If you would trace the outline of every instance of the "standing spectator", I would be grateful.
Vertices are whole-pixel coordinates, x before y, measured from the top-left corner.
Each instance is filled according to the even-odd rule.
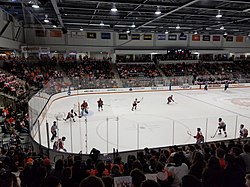
[[[142,171],[138,169],[133,169],[135,170],[132,170],[130,174],[132,178],[132,181],[133,187],[140,187],[140,186],[145,179],[146,181],[146,178]]]

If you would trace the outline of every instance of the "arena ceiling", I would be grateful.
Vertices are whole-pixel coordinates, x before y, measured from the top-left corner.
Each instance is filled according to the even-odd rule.
[[[79,29],[88,30],[115,31],[124,32],[128,30],[143,32],[163,32],[168,31],[174,33],[192,33],[198,30],[198,33],[219,34],[227,33],[237,35],[248,35],[250,32],[250,1],[242,0],[117,0],[31,0],[0,0],[0,7],[5,11],[24,23],[25,26],[31,26],[35,23],[39,23],[47,28],[55,25],[64,30],[72,30]],[[34,8],[31,6],[37,3],[41,8]],[[46,15],[50,23],[44,23],[45,15]],[[116,13],[110,10],[115,7],[117,9]],[[161,13],[155,14],[157,8]]]

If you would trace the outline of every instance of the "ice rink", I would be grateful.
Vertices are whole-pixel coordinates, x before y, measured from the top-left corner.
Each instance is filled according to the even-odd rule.
[[[196,135],[196,128],[200,127],[205,137],[205,141],[211,141],[239,137],[239,126],[243,123],[246,128],[250,130],[250,88],[232,88],[226,91],[222,89],[216,89],[207,91],[201,90],[160,91],[154,92],[138,92],[118,93],[96,94],[92,93],[87,95],[72,96],[60,99],[53,102],[49,109],[46,119],[49,123],[49,131],[52,124],[58,114],[66,114],[79,103],[86,99],[89,105],[89,114],[85,117],[80,118],[75,117],[76,122],[70,121],[58,120],[59,133],[59,137],[66,136],[65,147],[68,152],[79,152],[88,153],[93,147],[99,150],[103,153],[112,152],[113,148],[123,151],[155,147],[162,147],[175,144],[175,145],[182,144],[195,143],[195,139],[186,133],[188,131]],[[228,138],[224,138],[224,135],[217,135],[213,138],[210,137],[215,133],[218,126],[218,119],[220,116],[227,125]],[[42,145],[47,146],[46,124],[44,121],[41,126],[41,141]],[[141,100],[136,111],[131,111],[132,103],[136,97]],[[104,102],[104,110],[99,112],[97,109],[97,101],[100,97]],[[173,94],[175,102],[166,105],[166,97]],[[35,138],[38,142],[38,132]],[[52,147],[52,141],[50,146]]]

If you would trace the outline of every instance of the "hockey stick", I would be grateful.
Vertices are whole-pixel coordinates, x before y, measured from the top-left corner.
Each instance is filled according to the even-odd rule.
[[[140,100],[140,102],[143,101],[143,96]]]
[[[193,136],[189,130],[187,132],[188,135],[194,137],[194,134]]]
[[[213,136],[210,137],[213,138],[215,137],[217,133],[219,128],[217,128]]]

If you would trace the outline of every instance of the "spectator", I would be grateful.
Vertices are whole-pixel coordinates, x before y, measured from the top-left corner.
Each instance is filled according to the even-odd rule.
[[[161,187],[158,183],[153,180],[147,180],[143,181],[140,187]]]
[[[206,161],[205,163],[203,156],[200,152],[196,152],[194,155],[191,167],[190,168],[189,174],[192,175],[193,175],[199,179],[201,179],[202,175],[202,172],[206,165]]]
[[[140,187],[141,184],[146,178],[142,171],[138,169],[134,169],[133,171],[132,169],[130,176],[131,174],[132,180],[133,187]]]
[[[202,184],[198,178],[192,175],[185,175],[182,179],[182,186],[180,187],[202,187]]]
[[[81,181],[79,187],[105,187],[105,186],[102,180],[99,178],[95,176],[90,176],[86,178]]]
[[[242,168],[238,165],[237,164],[236,158],[232,155],[228,154],[226,154],[225,159],[226,163],[226,167],[224,171],[223,172],[222,185],[226,187],[245,187],[245,174]]]
[[[245,164],[246,168],[246,173],[249,174],[250,174],[250,148],[249,144],[245,144],[243,148],[244,152],[240,154],[240,156],[243,160]]]
[[[223,170],[221,168],[219,161],[219,159],[214,156],[212,156],[209,160],[207,165],[203,172],[202,177],[203,186],[206,187],[221,187],[222,183],[222,174]]]
[[[48,176],[44,181],[43,185],[41,186],[44,187],[61,187],[60,180],[60,179],[54,176]]]

